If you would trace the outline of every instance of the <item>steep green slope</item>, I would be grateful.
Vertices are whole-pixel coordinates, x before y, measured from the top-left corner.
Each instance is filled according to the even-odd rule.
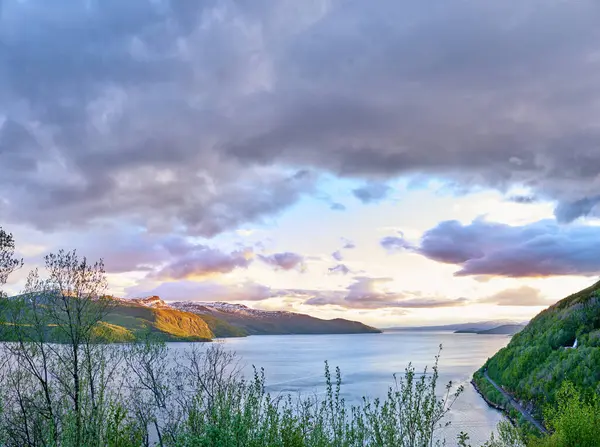
[[[475,381],[490,400],[495,401],[499,400],[499,396],[491,391],[482,374],[486,369],[491,379],[497,383],[519,400],[526,403],[537,417],[541,419],[543,406],[556,403],[556,395],[563,381],[570,381],[583,393],[589,395],[600,392],[600,282],[593,286],[564,299],[539,314],[519,333],[513,336],[509,344],[486,362],[482,369],[475,374]],[[577,339],[577,348],[573,347]]]

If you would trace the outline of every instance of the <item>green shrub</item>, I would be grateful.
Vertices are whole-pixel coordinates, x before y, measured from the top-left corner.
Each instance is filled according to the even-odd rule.
[[[571,382],[564,382],[557,394],[557,405],[547,407],[545,411],[545,418],[549,428],[553,431],[552,435],[537,441],[532,442],[532,446],[539,447],[596,447],[600,445],[600,397],[596,394],[586,397],[579,392]]]

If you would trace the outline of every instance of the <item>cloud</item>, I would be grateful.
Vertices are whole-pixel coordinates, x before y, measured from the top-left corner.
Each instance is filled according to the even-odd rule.
[[[363,203],[365,204],[374,203],[378,202],[386,198],[391,190],[391,188],[383,183],[378,183],[373,182],[365,184],[361,187],[357,188],[352,191],[353,195]]]
[[[546,306],[550,304],[547,300],[545,300],[539,290],[528,286],[522,286],[522,287],[504,290],[488,297],[478,300],[479,303],[489,303],[501,306]]]
[[[181,228],[188,234],[209,237],[284,211],[317,188],[319,171],[376,183],[354,191],[366,203],[385,197],[383,182],[400,175],[419,173],[446,179],[466,187],[483,186],[508,191],[512,185],[528,185],[537,198],[557,202],[556,216],[561,222],[599,214],[596,196],[600,186],[600,132],[597,128],[600,59],[598,55],[598,11],[596,1],[546,2],[523,0],[514,5],[501,0],[485,2],[448,0],[431,9],[418,0],[384,0],[374,9],[366,2],[276,2],[158,2],[139,0],[124,2],[62,2],[3,0],[0,22],[2,49],[0,56],[0,220],[29,224],[45,230],[99,225],[118,218],[162,233]]]
[[[592,214],[595,208],[600,202],[600,196],[595,196],[593,197],[585,197],[581,199],[570,202],[563,202],[558,205],[555,210],[555,215],[558,222],[567,223],[574,221],[579,217],[583,217]]]
[[[355,277],[353,283],[344,291],[291,290],[280,290],[275,292],[274,296],[291,296],[304,300],[304,304],[318,306],[330,305],[353,309],[368,309],[401,308],[407,309],[416,308],[432,308],[461,306],[467,304],[467,300],[463,298],[455,299],[432,298],[422,297],[419,293],[411,292],[398,293],[385,290],[382,286],[391,281],[391,278],[381,278]]]
[[[509,197],[509,200],[516,203],[523,204],[528,204],[535,203],[539,201],[535,196],[529,195],[514,195]]]
[[[241,250],[230,253],[226,253],[219,250],[202,245],[193,246],[193,250],[185,256],[179,258],[165,266],[158,271],[150,275],[151,278],[166,280],[173,280],[201,278],[229,273],[238,268],[247,268],[252,261],[253,253],[248,250]]]
[[[341,239],[343,243],[343,247],[342,248],[347,250],[356,248],[356,246],[354,242],[348,239],[342,237]]]
[[[346,238],[342,237],[341,240],[343,245],[342,245],[341,249],[339,249],[332,253],[331,255],[333,259],[339,262],[343,260],[344,258],[344,254],[343,256],[342,250],[351,250],[356,248],[356,247],[355,243],[350,240]]]
[[[246,282],[238,284],[224,284],[212,281],[204,281],[200,282],[183,280],[183,281],[166,282],[148,290],[140,286],[128,289],[128,296],[132,298],[143,296],[158,295],[163,299],[169,301],[187,300],[194,301],[260,301],[270,298],[272,292],[268,287],[252,282]]]
[[[330,205],[330,209],[336,211],[345,211],[346,209],[346,208],[343,204],[337,203],[333,203]]]
[[[600,249],[600,227],[574,224],[567,226],[562,226],[551,220],[545,220],[521,226],[512,226],[478,219],[469,224],[465,225],[457,221],[445,221],[424,233],[419,244],[414,251],[430,259],[440,262],[460,266],[460,270],[455,273],[456,276],[487,275],[514,277],[540,277],[564,275],[594,276],[600,274],[600,259],[597,255]]]
[[[328,269],[329,274],[339,274],[346,275],[352,272],[351,271],[346,265],[345,265],[343,264],[339,264],[335,266]]]
[[[298,254],[289,252],[283,252],[281,253],[277,253],[270,255],[258,255],[258,258],[265,263],[274,267],[280,270],[304,269],[304,257]]]
[[[55,232],[48,237],[42,233],[26,229],[20,233],[18,241],[28,241],[28,245],[36,247],[32,255],[26,256],[26,264],[42,262],[43,255],[63,249],[67,250],[76,249],[79,254],[92,261],[103,259],[107,273],[144,272],[150,271],[167,263],[178,257],[185,256],[196,248],[195,243],[180,235],[174,234],[167,236],[154,233],[150,233],[143,229],[124,225],[113,224],[104,226],[95,230],[92,235],[88,232]]]
[[[380,239],[380,245],[389,252],[395,252],[405,250],[409,250],[414,247],[408,242],[407,242],[403,236],[400,237],[396,236],[388,236]]]

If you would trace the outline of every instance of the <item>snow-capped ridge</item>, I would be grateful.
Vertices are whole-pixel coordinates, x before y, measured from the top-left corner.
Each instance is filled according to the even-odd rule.
[[[232,314],[256,318],[261,318],[288,315],[294,315],[294,313],[285,311],[268,311],[251,308],[245,305],[233,303],[221,302],[207,302],[185,301],[170,302],[169,304],[174,308],[194,313],[205,313],[210,314],[217,313]]]
[[[171,308],[196,313],[201,313],[210,314],[214,312],[232,314],[243,315],[251,317],[266,317],[288,315],[294,315],[294,313],[285,311],[269,311],[254,309],[242,304],[233,303],[218,301],[220,302],[183,301],[165,301],[158,296],[154,295],[145,297],[127,299],[117,298],[118,301],[138,304],[145,307],[160,308]]]
[[[158,308],[170,308],[169,304],[164,301],[158,296],[154,295],[148,297],[140,298],[134,298],[128,301],[130,301],[140,305],[147,307]]]

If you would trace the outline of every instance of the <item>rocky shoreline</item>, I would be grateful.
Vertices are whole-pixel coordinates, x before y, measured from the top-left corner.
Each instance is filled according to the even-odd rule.
[[[474,388],[486,403],[489,406],[502,413],[514,426],[518,426],[517,422],[509,413],[504,407],[493,402],[488,399],[481,391],[477,385],[477,383],[472,378],[471,383]]]

